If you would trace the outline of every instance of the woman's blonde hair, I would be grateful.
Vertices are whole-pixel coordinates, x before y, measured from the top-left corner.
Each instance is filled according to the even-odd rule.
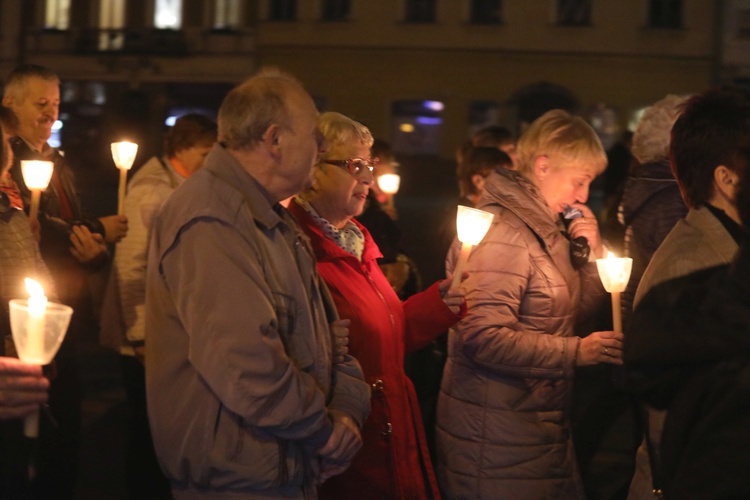
[[[518,171],[528,176],[533,170],[535,159],[540,156],[547,156],[562,160],[566,163],[573,163],[590,167],[593,174],[598,175],[603,172],[607,164],[606,154],[601,142],[593,128],[582,119],[559,109],[549,111],[534,121],[518,141]]]
[[[329,150],[338,145],[354,142],[358,143],[370,148],[374,141],[372,134],[366,126],[338,112],[326,112],[320,115],[318,125],[319,129],[325,139],[328,149]],[[327,158],[327,153],[322,156]]]

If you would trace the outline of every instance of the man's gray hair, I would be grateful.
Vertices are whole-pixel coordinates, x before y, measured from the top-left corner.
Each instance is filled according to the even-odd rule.
[[[291,127],[289,111],[286,104],[289,84],[302,85],[294,77],[275,68],[263,68],[259,73],[247,80],[230,91],[223,101],[218,113],[218,140],[228,148],[233,150],[248,149],[261,141],[266,130],[274,123],[286,129]]]
[[[4,95],[9,96],[17,100],[23,100],[26,94],[25,90],[26,84],[30,78],[36,78],[51,82],[56,82],[59,86],[60,80],[57,74],[51,69],[46,67],[33,64],[25,64],[17,67],[10,73],[6,80],[4,87]]]

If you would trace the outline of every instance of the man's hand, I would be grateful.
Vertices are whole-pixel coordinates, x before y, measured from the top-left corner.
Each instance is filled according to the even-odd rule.
[[[96,233],[91,233],[87,227],[80,225],[76,225],[72,227],[70,238],[72,245],[70,249],[71,254],[82,264],[88,263],[103,257],[107,252],[107,247],[101,235]]]
[[[347,414],[343,412],[333,410],[329,412],[333,422],[333,432],[324,446],[320,448],[317,452],[321,460],[321,471],[320,482],[324,481],[331,477],[344,471],[350,464],[352,459],[361,446],[362,441],[359,429],[354,420]]]
[[[49,382],[42,374],[42,367],[37,365],[29,364],[14,358],[0,357],[0,420],[8,419],[21,418],[32,413],[38,409],[40,404],[47,402]]]
[[[339,319],[330,323],[330,328],[332,347],[333,364],[343,363],[346,355],[348,354],[349,334],[349,326],[351,322],[349,319]]]
[[[113,215],[112,216],[100,217],[99,220],[105,228],[105,238],[107,243],[116,243],[126,236],[128,229],[128,220],[126,215]]]

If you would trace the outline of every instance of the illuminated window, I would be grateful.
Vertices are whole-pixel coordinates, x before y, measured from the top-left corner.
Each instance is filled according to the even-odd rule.
[[[322,7],[322,15],[321,17],[323,21],[346,21],[349,19],[350,11],[350,0],[324,0]]]
[[[434,23],[436,19],[436,0],[406,0],[405,22],[410,23]]]
[[[214,29],[218,29],[235,30],[241,27],[241,2],[234,0],[215,0],[214,19]]]
[[[154,13],[154,26],[159,29],[168,29],[177,30],[181,28],[182,18],[182,0],[156,0],[156,3]]]
[[[589,26],[591,23],[591,0],[557,0],[557,24],[561,26]]]
[[[653,28],[678,29],[682,27],[682,0],[650,0],[649,4],[648,23],[649,27]]]
[[[471,24],[502,24],[502,4],[501,0],[473,0],[471,4],[470,21]]]
[[[123,48],[124,42],[124,35],[122,31],[124,27],[125,13],[125,0],[100,0],[99,25],[100,30],[99,41],[99,50],[119,50]]]
[[[70,0],[47,0],[45,6],[45,16],[44,29],[68,30],[69,26]]]
[[[296,18],[296,0],[270,0],[269,20],[274,21],[294,21]]]

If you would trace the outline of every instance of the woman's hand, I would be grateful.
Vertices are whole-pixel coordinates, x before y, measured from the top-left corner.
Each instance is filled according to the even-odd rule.
[[[107,243],[117,243],[124,237],[125,237],[128,231],[128,220],[126,215],[113,215],[111,216],[100,217],[99,220],[102,224],[105,230],[105,239]]]
[[[568,233],[572,239],[581,236],[586,238],[593,253],[596,258],[604,258],[603,252],[604,248],[601,237],[598,225],[598,220],[589,207],[583,204],[577,203],[572,206],[581,210],[584,216],[572,220],[568,228]]]
[[[351,321],[348,319],[339,319],[330,323],[330,328],[332,348],[332,355],[334,364],[342,363],[348,353],[349,333],[349,326]]]
[[[49,381],[43,376],[41,366],[26,363],[14,358],[0,357],[0,420],[20,418],[30,414],[39,409],[39,406],[47,401],[49,385]]]
[[[455,289],[451,289],[452,276],[446,279],[441,281],[438,287],[441,296],[445,304],[446,304],[453,314],[458,315],[460,312],[461,308],[465,302],[465,294],[462,288],[458,285]],[[464,272],[462,275],[462,281],[468,277],[468,272]]]
[[[597,331],[580,340],[576,362],[576,366],[588,366],[603,363],[622,365],[622,351],[624,336],[622,333],[613,331]]]

